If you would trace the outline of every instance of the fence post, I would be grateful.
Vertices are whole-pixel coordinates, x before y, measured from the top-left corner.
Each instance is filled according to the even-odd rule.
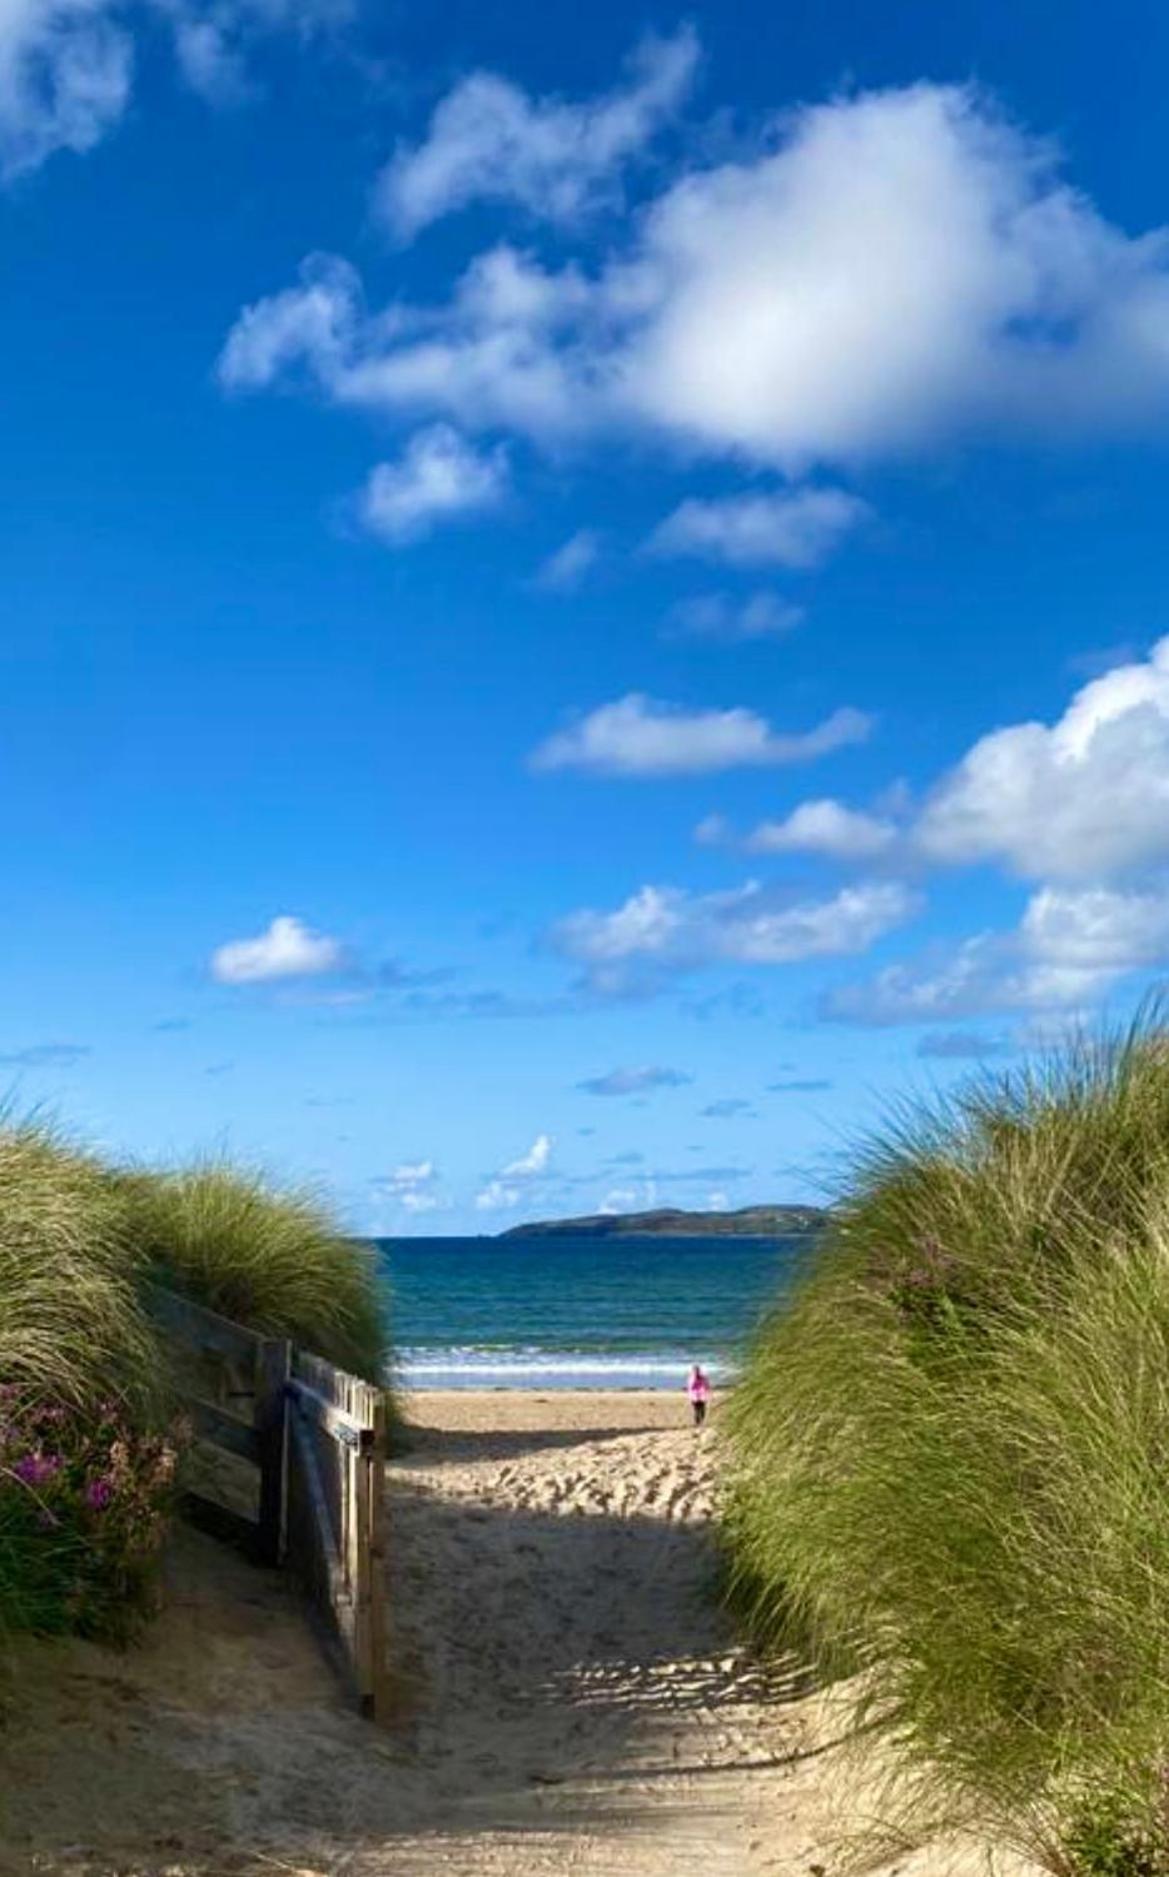
[[[260,1563],[275,1567],[282,1563],[285,1537],[287,1445],[287,1384],[291,1368],[291,1346],[287,1340],[266,1339],[258,1345],[256,1360],[255,1427],[259,1443],[260,1485],[257,1554]]]

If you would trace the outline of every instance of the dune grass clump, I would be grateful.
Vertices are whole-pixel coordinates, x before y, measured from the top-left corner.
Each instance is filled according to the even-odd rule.
[[[123,1237],[121,1208],[98,1161],[70,1145],[54,1128],[35,1119],[19,1120],[0,1112],[0,1381],[31,1395],[80,1406],[111,1393],[143,1399],[153,1393],[157,1380],[157,1351],[137,1299],[134,1264]]]
[[[0,1116],[0,1635],[19,1629],[52,1634],[70,1630],[124,1641],[148,1608],[175,1455],[163,1432],[166,1392],[157,1343],[140,1305],[135,1264],[122,1238],[122,1213],[102,1166],[41,1121]]]
[[[268,1335],[287,1337],[349,1371],[376,1383],[382,1381],[388,1347],[383,1297],[370,1250],[340,1233],[325,1207],[311,1191],[276,1188],[260,1174],[222,1161],[208,1161],[175,1171],[119,1173],[114,1183],[122,1211],[125,1242],[158,1282],[227,1317]]]
[[[980,1080],[923,1116],[906,1115],[863,1156],[817,1265],[792,1306],[764,1326],[730,1412],[737,1480],[727,1531],[733,1591],[765,1645],[801,1639],[830,1670],[856,1669],[858,1718],[885,1739],[897,1777],[888,1801],[900,1828],[987,1827],[1037,1856],[1062,1877],[1160,1877],[1169,1872],[1169,1051],[1149,1021],[1123,1038],[1080,1042],[1063,1055],[1003,1081]]]

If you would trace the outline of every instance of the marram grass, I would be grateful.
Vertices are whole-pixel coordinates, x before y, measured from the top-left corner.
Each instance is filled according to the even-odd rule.
[[[152,1559],[167,1493],[163,1472],[171,1463],[164,1433],[175,1407],[168,1350],[145,1309],[145,1285],[158,1282],[264,1333],[286,1337],[373,1382],[383,1378],[388,1345],[378,1278],[367,1249],[344,1237],[323,1205],[310,1193],[278,1187],[254,1172],[217,1160],[174,1171],[116,1170],[74,1146],[48,1123],[0,1110],[0,1635],[15,1629],[128,1635],[151,1601]]]
[[[733,1592],[766,1645],[799,1637],[832,1670],[856,1670],[858,1716],[884,1738],[897,1774],[888,1801],[899,1827],[980,1826],[1018,1844],[1067,1877],[1153,1877],[1169,1871],[1169,1054],[1148,1024],[1123,1038],[1078,1042],[1064,1055],[1007,1081],[982,1081],[926,1116],[905,1118],[864,1155],[820,1260],[794,1304],[764,1326],[729,1415],[737,1478],[727,1528]]]
[[[206,1160],[175,1171],[129,1171],[115,1178],[127,1247],[156,1280],[215,1311],[269,1335],[287,1337],[349,1371],[374,1382],[382,1380],[387,1354],[387,1333],[381,1291],[369,1249],[342,1235],[322,1201],[311,1190],[274,1187],[262,1174],[222,1160]]]

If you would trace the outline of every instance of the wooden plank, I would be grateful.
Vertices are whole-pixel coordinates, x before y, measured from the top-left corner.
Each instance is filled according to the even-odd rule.
[[[212,1404],[201,1400],[194,1400],[188,1404],[195,1431],[198,1436],[256,1465],[261,1464],[261,1444],[256,1429]]]
[[[172,1291],[156,1285],[148,1285],[143,1288],[147,1311],[161,1327],[178,1340],[196,1349],[214,1352],[240,1364],[251,1364],[257,1345],[262,1339],[253,1332],[196,1304]]]
[[[255,1432],[258,1462],[261,1472],[259,1514],[259,1554],[262,1561],[274,1567],[283,1561],[285,1545],[288,1391],[291,1350],[289,1342],[283,1339],[267,1339],[260,1343],[256,1355]]]
[[[354,1653],[358,1695],[364,1709],[371,1707],[373,1698],[372,1625],[372,1560],[370,1554],[371,1491],[371,1458],[368,1446],[364,1445],[350,1460],[352,1495],[350,1508],[352,1565],[351,1574],[355,1595]]]
[[[362,1435],[367,1429],[368,1423],[330,1401],[316,1388],[294,1376],[288,1382],[289,1390],[295,1399],[299,1410],[330,1436],[354,1451],[359,1449]]]
[[[240,1550],[251,1560],[255,1561],[257,1533],[258,1529],[252,1520],[229,1508],[196,1492],[185,1492],[181,1499],[183,1515],[192,1524],[209,1535]]]
[[[294,1399],[291,1428],[300,1474],[313,1524],[331,1580],[340,1586],[344,1586],[344,1571],[327,1501],[319,1475],[310,1427],[301,1414],[299,1402]]]
[[[367,1450],[370,1473],[368,1549],[370,1564],[370,1588],[369,1643],[371,1688],[367,1712],[375,1722],[384,1724],[389,1722],[390,1695],[387,1659],[387,1606],[388,1588],[386,1572],[385,1475],[388,1441],[388,1418],[386,1402],[383,1394],[375,1406],[373,1427]]]

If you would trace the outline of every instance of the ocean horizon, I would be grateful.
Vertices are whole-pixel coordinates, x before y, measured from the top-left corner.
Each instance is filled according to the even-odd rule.
[[[673,1389],[682,1387],[690,1364],[699,1360],[718,1384],[732,1380],[759,1316],[782,1297],[813,1242],[809,1237],[680,1237],[552,1235],[525,1237],[420,1237],[374,1240],[391,1297],[396,1378],[406,1389]]]

